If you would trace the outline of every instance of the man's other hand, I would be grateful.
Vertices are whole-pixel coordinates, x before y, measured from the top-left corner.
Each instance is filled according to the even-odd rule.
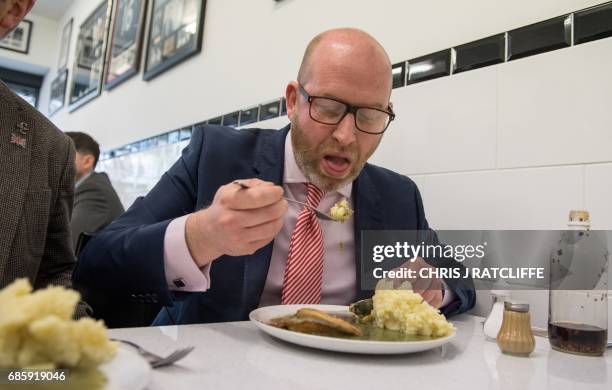
[[[426,277],[431,273],[426,270],[422,272],[421,269],[434,269],[436,268],[426,263],[421,257],[417,257],[414,262],[407,262],[401,265],[399,268],[413,270],[413,278],[400,279],[396,278],[392,279],[394,283],[395,288],[399,287],[403,281],[407,281],[411,283],[413,291],[421,295],[425,301],[435,308],[440,308],[443,300],[443,296],[442,292],[444,288],[441,279],[434,277]],[[430,275],[434,275],[433,271]]]

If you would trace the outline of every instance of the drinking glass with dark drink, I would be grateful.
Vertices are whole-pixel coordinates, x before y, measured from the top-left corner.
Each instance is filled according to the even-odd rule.
[[[608,321],[608,255],[605,231],[590,231],[590,221],[588,211],[571,211],[567,231],[561,232],[561,239],[551,255],[548,334],[551,347],[559,351],[582,355],[601,356],[605,351],[607,343]]]

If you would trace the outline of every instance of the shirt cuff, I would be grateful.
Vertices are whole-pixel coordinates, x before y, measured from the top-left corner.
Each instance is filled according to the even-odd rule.
[[[441,304],[440,308],[444,307],[455,300],[455,296],[454,292],[450,289],[444,280],[441,280],[444,290],[443,294],[444,294],[442,303]]]
[[[189,251],[185,236],[185,228],[187,219],[190,215],[186,215],[171,221],[166,230],[164,238],[164,267],[167,285],[170,290],[188,292],[204,292],[210,288],[210,264],[200,268],[196,264]]]

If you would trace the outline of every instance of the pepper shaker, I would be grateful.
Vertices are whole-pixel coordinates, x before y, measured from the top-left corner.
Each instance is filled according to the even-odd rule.
[[[527,356],[535,349],[535,340],[531,328],[531,322],[529,310],[529,304],[509,301],[504,303],[504,312],[502,325],[496,339],[499,347],[503,353],[523,356]]]

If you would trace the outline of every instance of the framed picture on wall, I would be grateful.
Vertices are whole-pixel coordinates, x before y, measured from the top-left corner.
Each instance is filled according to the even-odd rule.
[[[31,21],[26,20],[22,20],[16,28],[12,31],[4,38],[0,42],[0,48],[6,49],[25,54],[28,54],[29,50],[31,36],[33,24]]]
[[[68,62],[70,43],[72,31],[73,23],[73,18],[71,18],[69,22],[63,27],[61,39],[60,43],[60,47],[58,63],[58,71],[62,72],[62,70],[67,68]]]
[[[147,45],[147,52],[145,60],[144,80],[150,80],[172,67],[201,51],[203,25],[206,0],[152,0],[152,9],[150,13],[149,30]]]
[[[64,70],[60,72],[52,82],[51,84],[50,93],[49,105],[48,109],[49,115],[53,115],[55,113],[64,106],[66,87],[68,75],[68,69],[64,69]]]
[[[109,90],[136,74],[139,70],[147,0],[115,0],[111,22],[107,67],[105,78],[105,89]]]
[[[72,111],[93,99],[99,95],[101,91],[103,79],[110,15],[112,4],[112,0],[104,0],[83,23],[80,27],[76,46],[76,50],[69,92],[69,109]]]

